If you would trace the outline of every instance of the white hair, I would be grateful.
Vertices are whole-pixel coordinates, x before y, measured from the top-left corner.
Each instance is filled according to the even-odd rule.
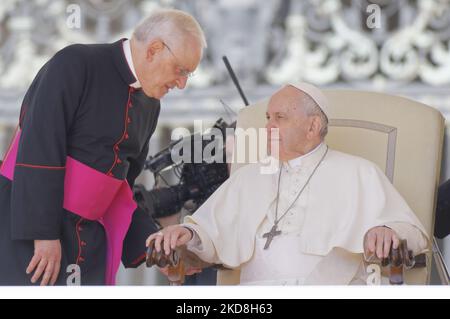
[[[203,50],[207,45],[204,33],[201,27],[194,17],[182,11],[173,9],[158,9],[153,13],[142,21],[134,30],[133,37],[140,42],[147,44],[154,39],[159,38],[163,40],[172,39],[175,41],[181,41],[184,37],[189,36],[196,38],[199,42]]]
[[[321,109],[317,103],[307,94],[303,92],[302,91],[300,104],[303,108],[304,114],[307,116],[319,116],[321,123],[321,125],[320,136],[322,140],[324,139],[328,132],[328,119],[324,112]]]

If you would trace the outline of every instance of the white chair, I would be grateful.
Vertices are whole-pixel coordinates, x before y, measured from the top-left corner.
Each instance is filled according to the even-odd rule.
[[[434,228],[434,216],[436,197],[440,173],[441,159],[444,131],[444,119],[440,112],[435,109],[415,101],[406,98],[379,93],[344,90],[325,90],[324,92],[330,101],[332,117],[329,124],[329,132],[326,141],[331,148],[368,159],[377,164],[403,196],[421,221],[428,233],[432,236]],[[237,128],[264,128],[266,121],[265,115],[268,100],[244,108],[239,112],[237,123]],[[407,284],[429,284],[430,276],[432,247],[430,243],[430,252],[427,257],[427,267],[406,271],[405,280]],[[239,271],[222,270],[218,275],[218,284],[239,284]],[[232,171],[236,169],[244,164],[233,164]],[[438,259],[437,267],[441,261]]]

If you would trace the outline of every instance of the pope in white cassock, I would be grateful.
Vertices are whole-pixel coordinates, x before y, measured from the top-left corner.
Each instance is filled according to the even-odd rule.
[[[331,149],[324,143],[328,122],[328,101],[319,89],[306,83],[285,86],[271,97],[267,112],[268,150],[280,149],[278,154],[270,154],[280,160],[280,168],[273,174],[264,173],[264,165],[260,163],[247,165],[237,170],[192,216],[186,217],[185,224],[170,226],[150,236],[147,243],[154,239],[156,250],[164,249],[167,254],[177,246],[184,245],[204,261],[241,269],[240,284],[250,285],[365,284],[367,276],[364,265],[364,256],[375,255],[379,258],[387,257],[391,246],[397,247],[400,239],[405,239],[414,255],[424,252],[428,246],[428,239],[424,228],[401,196],[378,167],[370,161]],[[279,134],[269,134],[275,130]]]

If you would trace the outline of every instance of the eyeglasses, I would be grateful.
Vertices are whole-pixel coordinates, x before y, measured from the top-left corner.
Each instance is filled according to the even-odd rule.
[[[177,62],[177,72],[179,76],[184,77],[191,78],[193,75],[194,77],[194,72],[191,72],[179,66],[177,57],[176,56],[170,48],[165,42],[162,42],[163,44],[169,51],[173,56],[174,58]]]

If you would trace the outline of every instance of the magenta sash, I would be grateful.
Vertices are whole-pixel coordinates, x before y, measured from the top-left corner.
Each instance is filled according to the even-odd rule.
[[[66,164],[64,186],[64,201],[63,208],[86,219],[99,222],[103,225],[106,234],[107,244],[106,279],[105,280],[107,285],[114,285],[116,276],[121,260],[123,246],[123,242],[131,222],[132,216],[137,206],[133,199],[133,195],[131,189],[126,180],[120,180],[106,175],[70,157],[67,157]],[[20,131],[19,129],[10,147],[0,168],[0,174],[12,181],[14,176],[14,169],[16,162],[18,148],[20,137]]]

